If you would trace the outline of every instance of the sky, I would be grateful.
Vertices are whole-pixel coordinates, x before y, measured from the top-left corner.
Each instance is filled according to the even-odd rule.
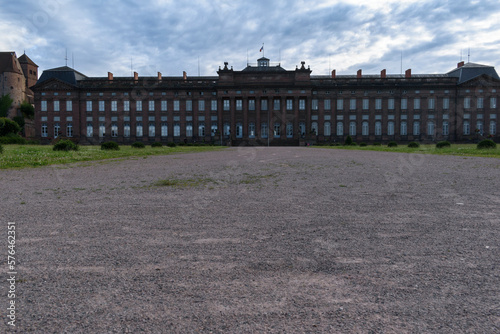
[[[181,76],[184,70],[190,76],[216,76],[218,68],[226,62],[236,70],[241,70],[263,56],[289,70],[293,70],[303,61],[312,69],[312,75],[327,75],[334,69],[340,74],[354,74],[361,68],[364,74],[378,74],[384,68],[388,74],[399,74],[409,68],[420,74],[445,73],[456,67],[460,60],[495,66],[500,65],[500,0],[465,1],[389,0],[260,0],[249,1],[229,0],[87,0],[83,1],[63,0],[0,0],[0,51],[15,51],[19,57],[24,51],[39,67],[39,73],[47,69],[68,65],[88,76],[105,77],[109,71],[116,76],[130,76],[133,70],[141,76],[156,76],[157,71],[166,76]]]

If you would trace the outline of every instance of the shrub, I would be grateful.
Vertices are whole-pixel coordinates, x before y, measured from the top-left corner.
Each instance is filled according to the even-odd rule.
[[[0,154],[4,153],[3,152],[3,147],[0,143]]]
[[[417,142],[410,142],[408,145],[409,148],[419,148],[420,146],[421,145]]]
[[[452,144],[448,141],[441,141],[436,144],[436,148],[441,148],[450,147],[451,145]]]
[[[142,142],[134,142],[131,146],[134,148],[145,148],[145,144]]]
[[[155,148],[156,147],[161,147],[163,146],[161,142],[155,142],[151,144],[151,147]]]
[[[367,143],[363,142],[362,142],[358,145],[361,147],[366,147],[367,145]]]
[[[66,140],[61,140],[54,145],[53,148],[54,151],[68,151],[72,150],[77,151],[78,149],[78,145],[74,143],[70,140],[68,140],[64,139]]]
[[[390,141],[387,146],[390,147],[397,147],[398,145],[396,141]]]
[[[7,118],[0,118],[0,136],[5,136],[11,133],[16,134],[21,130],[20,125],[15,122],[14,121]]]
[[[101,150],[120,150],[119,144],[113,141],[108,141],[110,142],[105,142],[101,144]]]
[[[166,145],[169,147],[176,147],[176,143],[174,142],[170,142]]]
[[[349,135],[348,135],[345,140],[344,145],[349,146],[347,145],[352,145],[353,141],[351,136]]]
[[[496,148],[496,143],[493,141],[489,139],[484,139],[477,144],[477,148],[480,149],[485,149]]]
[[[11,133],[1,137],[0,138],[0,144],[14,144],[23,145],[27,143],[25,139],[18,135],[13,133]]]
[[[373,146],[381,146],[381,143],[379,142],[375,142],[374,141]]]
[[[35,111],[33,105],[26,101],[25,101],[20,105],[21,112],[25,118],[29,119],[33,119]]]

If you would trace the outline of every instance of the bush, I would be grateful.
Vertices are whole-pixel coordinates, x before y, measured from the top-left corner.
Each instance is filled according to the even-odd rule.
[[[381,146],[381,143],[379,142],[375,142],[374,141],[373,146]]]
[[[78,149],[78,145],[74,143],[70,140],[61,140],[58,142],[53,146],[53,150],[56,151],[70,151],[72,150],[77,151]]]
[[[14,121],[7,118],[0,118],[0,136],[5,136],[11,133],[15,134],[19,133],[21,129],[19,125],[15,122]]]
[[[25,139],[18,135],[13,133],[11,133],[1,137],[0,138],[0,144],[13,144],[24,145],[27,143]]]
[[[131,146],[134,148],[145,148],[145,144],[142,142],[134,142]]]
[[[169,147],[176,147],[176,143],[174,142],[170,142],[166,145]]]
[[[361,147],[366,147],[367,145],[367,143],[363,142],[362,142],[358,145]]]
[[[421,145],[417,142],[410,142],[408,145],[409,148],[419,148],[420,146]]]
[[[161,142],[155,142],[151,144],[151,147],[155,148],[156,147],[161,147],[163,146]]]
[[[397,147],[398,145],[396,141],[390,141],[387,146],[390,147]]]
[[[485,149],[496,148],[496,143],[493,141],[489,139],[484,139],[477,144],[477,148],[480,149]]]
[[[101,144],[101,150],[120,150],[119,144],[113,141],[108,141],[110,142],[105,142]]]
[[[436,144],[436,148],[441,148],[450,147],[451,145],[452,144],[448,141],[441,141]]]
[[[35,111],[33,105],[32,105],[28,102],[26,101],[22,103],[20,107],[21,111],[21,112],[25,118],[29,119],[33,119]]]
[[[348,135],[345,140],[344,145],[349,146],[347,145],[352,145],[353,141],[351,136],[349,135]]]
[[[0,154],[4,153],[3,152],[3,147],[0,143]]]

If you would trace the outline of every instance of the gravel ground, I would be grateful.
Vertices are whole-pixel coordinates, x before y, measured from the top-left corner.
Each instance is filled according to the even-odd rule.
[[[16,221],[17,244],[16,327],[7,326],[7,286],[3,278],[1,286],[3,327],[19,333],[314,333],[500,333],[500,159],[337,150],[296,147],[292,148],[235,148],[214,152],[87,163],[32,169],[0,171],[2,244],[7,255],[7,221]]]

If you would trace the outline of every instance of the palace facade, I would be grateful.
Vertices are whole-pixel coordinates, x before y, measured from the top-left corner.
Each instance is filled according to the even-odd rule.
[[[413,74],[410,69],[401,75],[392,75],[383,70],[378,75],[364,75],[360,69],[355,75],[337,75],[334,69],[330,75],[314,76],[304,62],[294,70],[287,70],[263,57],[238,72],[226,63],[217,72],[217,76],[199,76],[165,77],[160,73],[154,77],[141,77],[136,73],[131,77],[114,77],[111,72],[105,77],[89,77],[67,66],[44,71],[34,87],[37,135],[44,143],[59,137],[72,138],[82,144],[98,144],[105,141],[114,141],[121,143],[146,142],[210,142],[238,145],[296,145],[319,142],[343,142],[348,134],[357,142],[407,142],[411,141],[432,142],[443,140],[458,142],[472,142],[484,137],[500,140],[497,130],[498,100],[500,96],[500,78],[492,66],[460,62],[455,69],[443,74]]]

